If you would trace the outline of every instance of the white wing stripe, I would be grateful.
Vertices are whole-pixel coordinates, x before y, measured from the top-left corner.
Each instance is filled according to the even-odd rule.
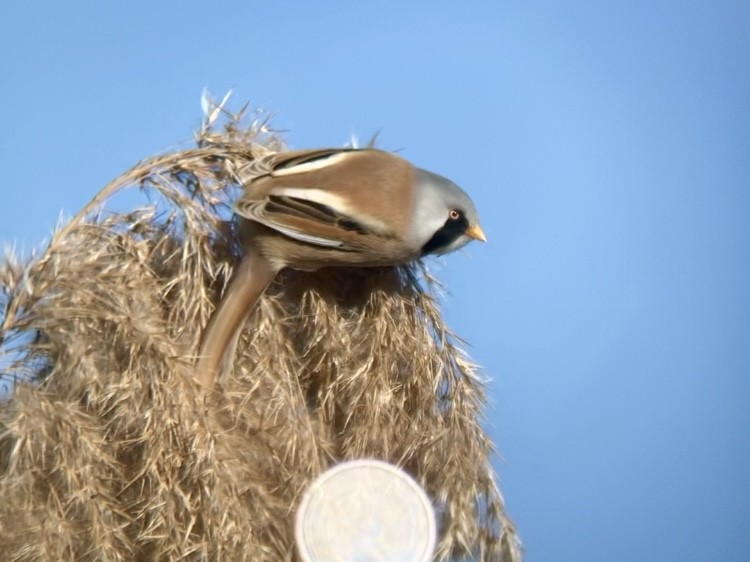
[[[335,212],[339,214],[347,215],[351,214],[348,206],[343,198],[330,192],[324,190],[311,188],[277,187],[270,190],[270,195],[288,197],[312,202],[328,206]]]
[[[364,215],[361,211],[353,211],[344,198],[325,190],[312,188],[277,187],[270,190],[269,195],[284,196],[309,201],[327,206],[338,214],[351,217],[359,223],[377,232],[387,232],[390,230],[387,224],[371,216]]]
[[[351,153],[347,152],[332,153],[330,156],[318,158],[312,161],[289,167],[281,168],[273,171],[272,176],[277,177],[308,172],[325,168],[334,165],[351,156]]]
[[[343,242],[339,240],[333,240],[312,235],[303,233],[297,230],[286,227],[270,221],[264,221],[265,225],[291,238],[299,240],[303,242],[326,247],[339,247],[343,246]]]

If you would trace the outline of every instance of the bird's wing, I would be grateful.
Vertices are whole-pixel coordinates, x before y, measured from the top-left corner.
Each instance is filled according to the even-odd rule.
[[[310,172],[332,166],[359,151],[361,149],[343,148],[326,148],[320,149],[288,151],[269,154],[254,160],[242,168],[238,174],[240,182],[244,184],[266,176],[280,177],[287,175]]]
[[[336,205],[336,197],[321,190],[306,188],[280,187],[274,189],[264,198],[257,200],[243,198],[235,203],[235,212],[241,217],[258,222],[287,236],[305,243],[326,247],[345,249],[356,249],[355,239],[363,235],[374,234],[382,234],[376,229],[341,209],[342,205]]]
[[[359,173],[363,166],[368,166],[367,161],[363,164],[363,150],[349,149],[317,149],[273,154],[259,160],[241,173],[238,178],[245,187],[245,193],[235,203],[234,209],[237,215],[264,225],[298,241],[319,246],[355,251],[369,240],[393,237],[393,217],[386,219],[374,217],[369,211],[383,207],[372,203],[387,196],[381,178],[375,183],[362,179]],[[353,207],[353,198],[360,203]],[[340,175],[331,174],[335,169]]]

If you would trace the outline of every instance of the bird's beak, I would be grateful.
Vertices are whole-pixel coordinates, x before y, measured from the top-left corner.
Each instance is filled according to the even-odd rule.
[[[464,233],[471,238],[479,241],[486,242],[487,239],[485,234],[478,224],[470,227]]]

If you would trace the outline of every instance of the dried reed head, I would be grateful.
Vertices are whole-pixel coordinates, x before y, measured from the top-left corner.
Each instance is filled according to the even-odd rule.
[[[234,170],[257,155],[282,146],[260,118],[241,126],[240,115],[229,115],[218,131],[216,105],[197,137],[197,147],[145,160],[103,189],[77,217],[56,232],[42,255],[22,262],[10,256],[0,264],[0,358],[4,357],[3,381],[16,380],[15,390],[0,406],[0,550],[8,560],[293,560],[292,518],[299,497],[313,477],[338,460],[369,457],[400,464],[420,481],[437,506],[440,524],[439,558],[474,556],[481,560],[520,561],[515,530],[506,516],[490,462],[492,446],[479,424],[484,402],[482,383],[444,324],[431,292],[431,281],[419,264],[398,268],[284,272],[261,299],[245,327],[232,374],[203,402],[191,372],[200,332],[231,273],[237,248],[227,206],[237,192]],[[154,204],[127,213],[104,213],[104,207],[119,190],[137,187],[145,191]]]

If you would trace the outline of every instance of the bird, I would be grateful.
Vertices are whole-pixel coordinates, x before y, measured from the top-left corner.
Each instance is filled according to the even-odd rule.
[[[325,148],[276,152],[255,159],[237,170],[237,180],[244,190],[232,206],[238,226],[242,255],[223,296],[213,312],[201,336],[196,365],[196,378],[205,391],[210,389],[234,355],[242,326],[263,291],[284,267],[311,272],[324,267],[369,267],[402,265],[430,254],[439,255],[458,250],[472,240],[486,241],[473,200],[460,187],[445,177],[417,167],[399,155],[373,147],[363,148]]]

